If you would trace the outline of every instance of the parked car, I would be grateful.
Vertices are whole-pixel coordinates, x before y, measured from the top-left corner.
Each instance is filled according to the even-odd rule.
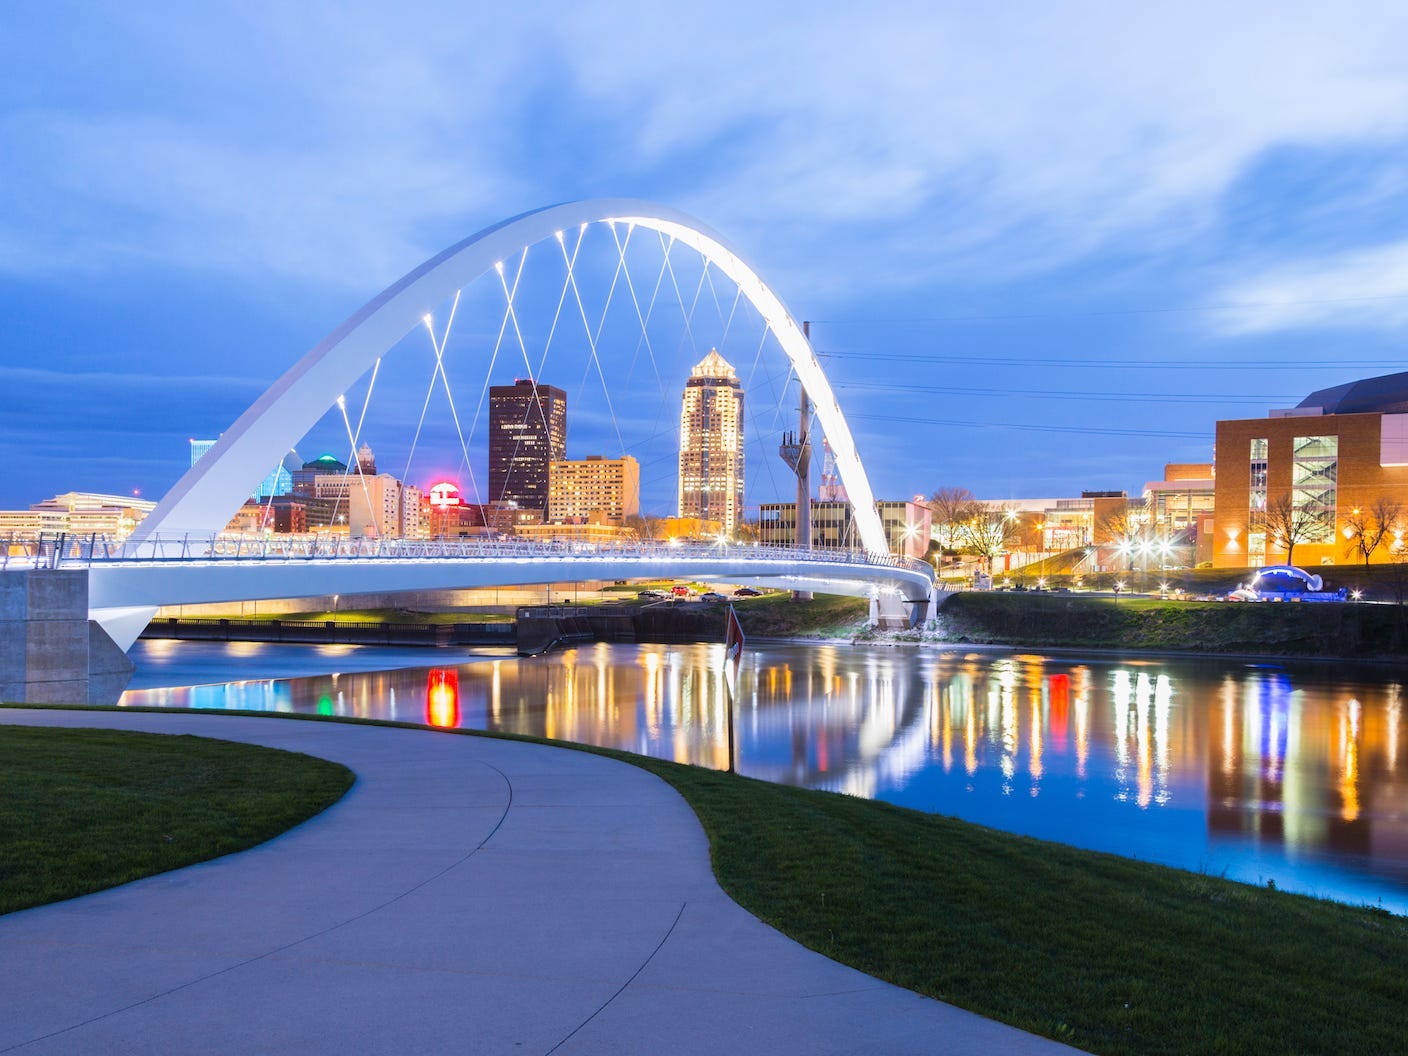
[[[756,597],[761,596],[762,591],[750,587],[744,586],[736,589],[734,592],[734,597]]]
[[[645,600],[658,600],[663,599],[668,596],[661,591],[650,589],[646,589],[638,592],[638,598]]]
[[[677,597],[687,597],[691,596],[692,592],[688,586],[680,585],[673,585],[671,589],[670,593]]]
[[[704,593],[700,596],[700,600],[708,602],[718,602],[726,600],[723,594],[713,591],[709,591]]]

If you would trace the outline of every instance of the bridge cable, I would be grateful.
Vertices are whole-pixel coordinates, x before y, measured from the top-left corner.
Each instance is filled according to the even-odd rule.
[[[498,271],[501,285],[508,300],[508,310],[525,365],[528,371],[534,397],[534,403],[538,409],[545,436],[549,435],[550,431],[540,400],[536,398],[537,382],[514,304],[514,296],[510,293],[501,268]],[[559,315],[566,296],[566,285],[565,283],[548,337],[549,344],[556,329]],[[500,495],[496,498],[491,495],[491,502],[502,502],[508,486],[511,474],[506,471]],[[516,440],[514,452],[509,461],[511,467],[521,448],[523,440],[521,433]],[[540,363],[545,364],[549,346],[545,344]],[[532,410],[525,409],[525,423]],[[556,236],[561,242],[562,236],[559,231]],[[526,263],[526,246],[523,257]],[[517,290],[517,281],[513,290]]]
[[[683,349],[687,337],[694,355],[698,356],[698,347],[690,325],[690,314],[685,311],[682,293],[670,257],[676,239],[671,235],[667,245],[665,236],[662,231],[659,236],[663,248],[665,252],[665,266],[671,280],[684,321],[685,331],[678,348]]]
[[[508,300],[491,355],[490,362],[486,370],[471,425],[471,436],[476,434],[491,383],[492,376],[508,325],[513,299],[516,294],[525,269],[528,247],[524,247],[511,289],[503,280],[503,265],[501,261],[495,263],[495,269],[505,287],[506,296]],[[483,498],[475,486],[475,499],[477,505],[483,505]]]
[[[641,327],[641,338],[637,342],[626,377],[627,386],[633,376],[641,345],[644,344],[656,377],[661,399],[658,403],[655,421],[649,432],[642,437],[641,446],[648,446],[660,435],[668,401],[665,384],[649,336],[649,324],[653,317],[666,273],[666,262],[663,256],[649,303],[644,313],[641,312],[639,301],[625,256],[625,249],[636,226],[628,223],[628,233],[624,244],[617,237],[618,249],[623,261],[623,269]],[[612,229],[614,239],[617,235],[613,224]]]
[[[736,286],[735,296],[727,319],[725,320],[723,332],[720,341],[722,345],[726,343],[735,317],[738,305],[742,297],[742,292],[741,285]]]
[[[347,414],[345,395],[340,395],[336,401],[341,413],[351,446],[352,454],[345,466],[343,478],[345,485],[353,464],[358,466],[358,479],[363,491],[368,510],[368,516],[372,517],[372,503],[369,489],[357,458],[357,447],[381,361],[381,357],[377,357],[365,396],[356,431],[354,432]],[[348,529],[350,538],[352,528],[351,491],[349,485],[340,489],[334,504],[333,513],[335,518],[338,504],[345,493],[348,503]]]
[[[541,376],[559,323],[561,313],[568,291],[568,282],[564,281],[539,363],[538,372],[533,377]],[[556,237],[560,246],[564,246],[563,237],[561,232],[557,232]],[[580,250],[581,238],[579,234],[577,247],[573,254],[573,260],[575,263],[576,253]],[[527,363],[526,352],[525,348],[525,363]],[[531,363],[527,368],[532,371]]]
[[[418,422],[410,447],[402,480],[408,480],[413,459],[423,427],[429,403],[433,394],[441,363],[441,346],[435,335],[432,316],[428,312],[422,316],[422,321],[426,327],[432,343],[432,349],[436,358]],[[457,291],[450,315],[450,321],[452,321],[462,291]],[[449,329],[447,325],[446,338],[448,338]]]
[[[472,489],[477,496],[478,491],[467,447],[467,441],[458,414],[452,391],[443,361],[444,354],[462,291],[457,291],[445,331],[436,350],[438,372],[444,388],[447,400],[460,444],[464,466],[470,477]],[[433,328],[431,335],[434,342]],[[431,325],[427,319],[427,327]]]
[[[471,422],[470,436],[474,436],[477,432],[493,369],[498,357],[509,320],[506,307],[497,335]],[[469,472],[475,504],[482,507],[485,498],[479,491],[468,455],[464,451],[459,468]],[[519,263],[512,289],[515,293],[526,263],[527,247],[525,247]],[[501,261],[495,263],[495,270],[501,277],[503,273],[503,265]]]
[[[615,242],[636,314],[641,326],[641,339],[637,342],[626,377],[627,386],[633,374],[642,342],[648,351],[661,393],[664,396],[665,389],[663,380],[654,357],[648,334],[648,315],[643,315],[626,259],[626,249],[635,230],[635,224],[629,224],[627,234],[624,242],[620,239],[614,222],[608,222]],[[663,264],[655,287],[657,294],[664,272]],[[651,310],[654,306],[654,297],[652,297]]]
[[[597,351],[597,342],[617,284],[614,276],[602,313],[601,320],[594,336],[586,314],[579,287],[576,282],[573,266],[576,256],[575,249],[572,260],[568,261],[568,281],[571,286],[579,311],[588,343],[590,357],[588,367],[595,365],[603,387],[603,394],[617,436],[620,449],[624,454],[625,446],[610,394],[610,388],[605,378]],[[583,224],[577,246],[579,250],[587,225]],[[563,257],[567,260],[565,246],[563,246]],[[587,370],[584,369],[583,382],[584,387]]]
[[[697,283],[689,309],[686,321],[686,328],[694,345],[695,355],[698,355],[698,346],[693,326],[694,320],[704,287],[704,280],[707,275],[709,263],[708,258],[701,256],[704,261],[704,267],[701,271],[699,282]],[[683,340],[680,346],[683,347]]]
[[[332,515],[335,519],[343,497],[347,499],[347,509],[349,536],[351,531],[351,491],[348,479],[353,465],[358,463],[359,471],[358,476],[366,497],[369,514],[371,510],[370,495],[360,471],[360,466],[357,461],[357,438],[365,418],[366,412],[379,368],[381,357],[377,357],[365,397],[357,431],[353,430],[347,414],[345,394],[338,396],[336,402],[342,416],[351,447],[351,454],[348,461],[344,466],[343,484],[335,498]]]
[[[773,420],[764,428],[759,426],[759,414],[755,411],[750,412],[749,417],[755,436],[774,435],[778,430],[783,403],[786,399],[793,375],[793,366],[789,356],[787,375],[780,395],[776,395],[775,373],[765,369],[764,376],[769,388],[776,396],[773,408]],[[768,482],[775,494],[779,492],[773,460],[765,449],[762,455],[762,461]],[[749,378],[750,388],[757,373],[762,351],[771,329],[765,327],[763,339],[759,346]]]

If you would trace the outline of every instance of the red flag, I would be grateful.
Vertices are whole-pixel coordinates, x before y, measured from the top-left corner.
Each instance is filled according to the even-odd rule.
[[[730,603],[727,615],[725,645],[725,660],[730,686],[736,684],[745,639],[742,627],[731,604]]]

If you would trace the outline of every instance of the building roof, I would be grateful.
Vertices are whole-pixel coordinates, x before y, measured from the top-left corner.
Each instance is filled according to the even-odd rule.
[[[1373,413],[1408,413],[1408,372],[1400,372],[1342,384],[1315,391],[1300,402],[1298,408],[1319,408],[1326,414]]]
[[[699,363],[695,365],[691,374],[691,378],[699,378],[703,377],[737,379],[736,370],[714,348]]]

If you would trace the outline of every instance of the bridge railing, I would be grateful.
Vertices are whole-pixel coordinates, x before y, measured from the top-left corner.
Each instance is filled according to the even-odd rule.
[[[898,568],[932,575],[932,568],[925,562],[891,555],[877,556],[861,550],[821,547],[805,549],[744,543],[625,542],[598,543],[504,539],[443,540],[370,538],[315,535],[270,535],[255,537],[224,533],[212,535],[153,536],[137,541],[100,536],[42,535],[37,539],[0,546],[9,561],[24,562],[27,567],[87,567],[101,563],[145,561],[225,561],[369,560],[380,561],[431,560],[524,560],[545,561],[595,557],[645,560],[731,557],[744,560],[839,563]]]

